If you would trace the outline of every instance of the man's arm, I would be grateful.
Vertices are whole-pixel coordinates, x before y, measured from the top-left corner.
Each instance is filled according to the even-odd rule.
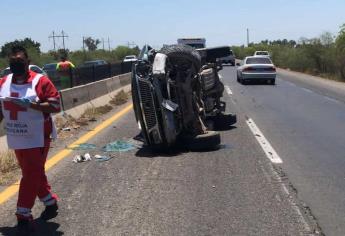
[[[75,67],[75,65],[71,62],[69,62],[71,68],[74,69]]]
[[[45,113],[56,113],[60,112],[61,108],[60,107],[60,97],[59,93],[53,84],[47,77],[43,77],[39,83],[36,88],[37,93],[39,97],[40,101],[36,102],[31,102],[30,104],[30,108]]]
[[[30,104],[30,108],[35,110],[40,111],[44,113],[56,113],[60,112],[60,106],[59,104],[57,105],[51,102],[47,102],[39,103],[33,102]]]

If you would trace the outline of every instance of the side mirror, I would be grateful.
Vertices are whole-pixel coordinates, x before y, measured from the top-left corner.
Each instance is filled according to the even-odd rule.
[[[236,65],[237,66],[241,66],[241,64],[237,62]]]

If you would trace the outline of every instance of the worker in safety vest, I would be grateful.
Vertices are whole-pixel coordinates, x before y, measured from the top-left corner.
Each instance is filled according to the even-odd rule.
[[[61,56],[61,61],[58,63],[57,64],[56,69],[60,77],[61,89],[69,88],[72,87],[72,69],[75,68],[74,64],[71,62],[67,60],[66,56]]]
[[[0,80],[0,96],[1,104],[0,121],[4,120],[4,124],[7,136],[8,147],[14,150],[17,160],[22,171],[22,178],[20,183],[16,214],[18,222],[17,228],[20,235],[27,235],[32,229],[33,218],[31,211],[37,196],[45,205],[45,209],[40,216],[44,220],[48,220],[56,216],[58,211],[57,196],[51,192],[51,188],[48,183],[45,171],[45,164],[50,145],[51,138],[56,138],[56,132],[51,113],[55,113],[60,111],[59,93],[50,80],[45,76],[29,70],[29,59],[26,50],[22,47],[14,45],[9,56],[9,63],[12,74],[4,77]]]

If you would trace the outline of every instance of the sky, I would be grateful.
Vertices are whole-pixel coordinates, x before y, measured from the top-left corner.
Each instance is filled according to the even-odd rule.
[[[47,51],[53,49],[53,40],[48,38],[52,33],[61,34],[62,29],[68,36],[65,42],[67,48],[74,50],[82,49],[82,36],[97,38],[105,41],[105,48],[108,48],[108,36],[111,48],[130,43],[134,43],[140,47],[147,43],[155,47],[159,47],[163,44],[174,44],[179,37],[204,37],[208,46],[231,45],[239,45],[246,44],[246,29],[249,28],[250,42],[258,42],[266,39],[273,40],[286,38],[296,40],[302,37],[310,38],[318,36],[327,30],[335,35],[339,32],[339,27],[345,23],[345,0],[339,0],[234,0],[112,0],[61,0],[57,1],[47,0],[0,0],[1,19],[0,26],[0,46],[7,42],[28,37],[41,43],[41,51]],[[62,39],[57,39],[56,43],[58,48],[62,48]]]

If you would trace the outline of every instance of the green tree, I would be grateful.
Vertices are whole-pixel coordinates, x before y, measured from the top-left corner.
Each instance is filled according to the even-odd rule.
[[[138,47],[132,48],[130,48],[126,46],[118,46],[114,51],[115,54],[119,60],[123,60],[124,57],[128,55],[138,55],[139,53],[139,49]]]
[[[336,39],[335,44],[336,44],[337,60],[340,73],[343,80],[345,80],[345,24],[344,24],[340,27],[340,31],[339,34]]]
[[[88,37],[84,39],[84,42],[89,51],[95,51],[97,48],[98,44],[100,44],[100,40],[98,39],[94,39],[90,37]]]
[[[0,53],[2,57],[6,57],[10,54],[12,46],[21,46],[27,49],[28,51],[29,49],[31,50],[38,54],[40,54],[40,43],[34,41],[30,38],[26,38],[22,40],[17,40],[10,42],[6,43],[1,47],[1,51]]]

